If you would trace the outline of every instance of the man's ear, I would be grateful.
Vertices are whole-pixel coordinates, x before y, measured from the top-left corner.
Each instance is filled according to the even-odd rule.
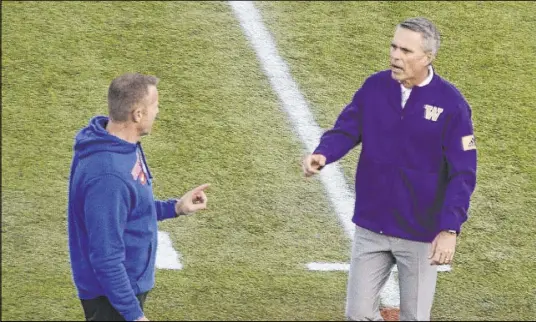
[[[432,52],[429,52],[426,56],[427,58],[427,62],[429,66],[434,60],[435,59],[435,55],[432,54]]]
[[[142,107],[135,107],[132,112],[132,119],[134,123],[139,123],[141,120],[143,115],[143,111]]]

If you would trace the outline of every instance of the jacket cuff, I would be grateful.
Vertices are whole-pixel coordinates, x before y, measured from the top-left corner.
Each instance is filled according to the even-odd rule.
[[[175,206],[177,202],[177,200],[175,199],[169,199],[166,203],[164,209],[164,214],[163,218],[165,219],[169,219],[174,218],[178,216],[175,211]]]
[[[332,156],[321,148],[322,147],[317,147],[312,154],[318,154],[322,155],[326,158],[326,162],[325,165],[327,165],[333,162]]]
[[[131,312],[129,312],[125,315],[122,317],[124,317],[126,321],[134,321],[144,316],[144,314],[138,304],[138,308],[135,310]]]
[[[461,229],[461,226],[458,220],[458,217],[455,211],[451,209],[447,208],[443,210],[442,211],[439,218],[439,231],[445,231],[452,230],[456,231],[457,234],[459,234]]]

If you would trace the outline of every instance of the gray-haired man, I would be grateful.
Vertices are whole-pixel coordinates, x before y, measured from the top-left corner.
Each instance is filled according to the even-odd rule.
[[[398,24],[391,44],[390,61],[391,69],[377,73],[368,78],[338,118],[333,128],[325,133],[315,151],[304,159],[303,166],[306,177],[318,173],[323,166],[336,161],[358,144],[363,143],[356,175],[356,201],[353,219],[356,227],[348,284],[346,315],[349,320],[382,320],[379,310],[379,293],[388,278],[393,264],[398,265],[400,290],[400,320],[429,320],[435,291],[438,264],[450,263],[454,255],[456,240],[462,225],[467,219],[470,197],[475,188],[477,159],[470,108],[463,96],[453,85],[435,74],[431,64],[437,54],[440,38],[435,26],[426,18],[413,18]]]

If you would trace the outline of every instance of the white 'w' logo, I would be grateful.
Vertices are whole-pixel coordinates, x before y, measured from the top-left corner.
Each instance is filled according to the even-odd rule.
[[[424,106],[425,110],[425,119],[435,121],[437,121],[438,118],[443,111],[443,109],[442,108],[429,105],[426,105]]]

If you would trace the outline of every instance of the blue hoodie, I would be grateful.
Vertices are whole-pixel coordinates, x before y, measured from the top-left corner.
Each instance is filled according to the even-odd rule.
[[[152,176],[146,164],[144,155],[140,143],[132,144],[108,133],[105,128],[109,118],[104,116],[96,116],[76,135],[69,184],[68,215],[68,227],[70,255],[73,278],[80,299],[91,299],[101,296],[106,296],[117,311],[127,320],[134,320],[144,315],[135,295],[153,289],[157,243],[157,221],[175,217],[175,200],[161,201],[154,201],[152,186]]]
[[[391,72],[387,70],[375,74],[368,78],[339,116],[333,128],[324,133],[314,153],[325,155],[327,164],[337,161],[358,144],[363,143],[357,168],[355,184],[356,197],[353,222],[361,227],[383,234],[416,241],[431,242],[441,230],[454,230],[459,233],[462,225],[466,220],[471,195],[476,185],[477,156],[472,124],[470,107],[462,95],[454,86],[435,74],[428,85],[413,88],[405,107],[401,106],[401,85],[391,77]]]

